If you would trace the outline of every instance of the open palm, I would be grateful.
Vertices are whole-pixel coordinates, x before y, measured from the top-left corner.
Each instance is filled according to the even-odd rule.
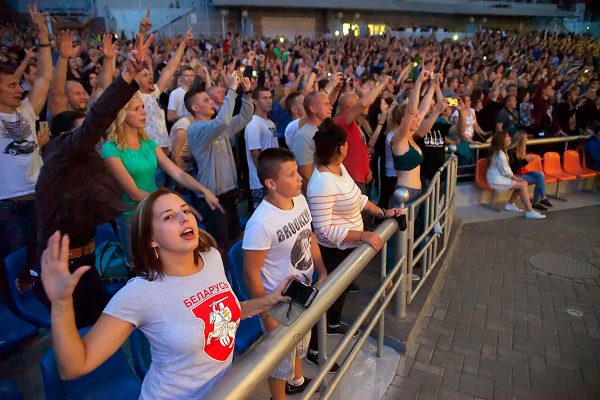
[[[89,270],[90,266],[83,266],[77,269],[74,273],[70,273],[68,266],[69,246],[69,239],[68,235],[62,235],[58,230],[48,239],[48,244],[42,255],[41,266],[41,278],[47,297],[51,302],[58,301],[67,300],[71,298],[75,287],[83,274]]]

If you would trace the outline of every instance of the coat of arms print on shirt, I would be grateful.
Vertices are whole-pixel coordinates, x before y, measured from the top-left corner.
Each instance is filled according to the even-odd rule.
[[[3,119],[0,119],[0,138],[5,139],[9,139],[4,143],[9,142],[2,151],[5,154],[12,156],[26,155],[34,152],[38,145],[35,141],[28,139],[33,139],[32,136],[31,128],[25,117],[18,112],[17,113],[17,121],[7,121]]]
[[[223,282],[220,282],[204,290],[204,300],[200,303],[191,309],[194,316],[204,322],[204,342],[203,351],[210,358],[219,362],[223,362],[228,360],[234,349],[236,332],[240,322],[241,312],[234,295],[229,289],[229,285]],[[211,290],[215,286],[217,290]],[[219,291],[225,288],[226,286],[227,290]]]

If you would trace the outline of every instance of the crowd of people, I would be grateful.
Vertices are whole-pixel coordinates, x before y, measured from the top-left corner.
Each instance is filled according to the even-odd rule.
[[[223,38],[208,38],[188,30],[184,36],[172,38],[151,34],[150,10],[141,21],[136,40],[119,40],[112,34],[64,31],[49,34],[46,16],[33,5],[29,9],[31,21],[4,23],[0,36],[0,259],[25,244],[31,248],[29,264],[17,282],[21,291],[31,290],[51,310],[53,343],[61,376],[70,380],[96,368],[122,345],[136,327],[150,340],[153,361],[142,387],[141,398],[202,398],[230,368],[239,320],[259,314],[265,335],[280,325],[267,309],[289,299],[282,294],[291,277],[316,286],[361,242],[379,252],[384,242],[372,229],[375,219],[395,218],[404,212],[392,197],[395,188],[405,188],[409,195],[406,206],[417,200],[446,159],[445,145],[455,144],[461,162],[472,162],[469,144],[490,141],[488,180],[497,191],[514,191],[505,209],[522,212],[515,202],[520,197],[528,218],[545,218],[540,212],[552,206],[546,197],[543,174],[525,171],[527,138],[586,134],[590,137],[585,145],[588,167],[600,168],[600,84],[597,65],[600,45],[588,37],[564,34],[479,32],[466,39],[437,41],[427,35],[404,40],[389,34],[367,37],[301,37],[280,41],[229,33]],[[111,299],[105,298],[101,277],[95,266],[95,227],[113,221],[133,278]],[[309,333],[268,378],[273,400],[301,391],[309,384],[302,372],[303,359],[318,365],[316,334]],[[244,277],[252,300],[238,302],[227,279],[226,251],[243,236]],[[328,310],[327,334],[346,334],[342,317],[345,293]],[[239,213],[252,213],[242,233]],[[92,325],[82,340],[76,329]],[[528,184],[536,184],[533,200],[529,199]],[[346,292],[360,289],[353,283]]]

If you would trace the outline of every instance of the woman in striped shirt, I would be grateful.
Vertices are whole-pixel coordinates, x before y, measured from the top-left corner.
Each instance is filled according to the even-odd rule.
[[[362,210],[382,218],[399,216],[403,213],[402,209],[396,208],[385,210],[372,203],[360,190],[348,173],[342,163],[347,153],[348,148],[345,131],[330,119],[326,119],[320,126],[314,137],[316,147],[315,156],[316,165],[307,188],[307,196],[313,220],[313,225],[315,233],[327,271],[331,272],[362,242],[368,243],[376,252],[381,249],[383,242],[380,236],[374,232],[364,231],[361,214]],[[345,297],[344,293],[332,306],[328,312],[328,333],[344,333],[345,329],[340,324],[340,317]]]

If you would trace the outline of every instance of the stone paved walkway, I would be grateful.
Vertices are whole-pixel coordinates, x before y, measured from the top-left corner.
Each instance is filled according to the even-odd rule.
[[[464,225],[451,261],[441,273],[432,291],[430,304],[422,311],[424,316],[407,341],[408,356],[401,361],[396,377],[385,396],[386,400],[411,399],[504,399],[543,400],[550,399],[573,400],[600,399],[600,278],[582,279],[568,279],[539,272],[529,265],[528,260],[532,255],[549,252],[583,257],[600,268],[600,206],[548,213],[547,220],[533,221],[522,218]],[[580,310],[584,317],[576,318],[566,313],[569,308]]]

